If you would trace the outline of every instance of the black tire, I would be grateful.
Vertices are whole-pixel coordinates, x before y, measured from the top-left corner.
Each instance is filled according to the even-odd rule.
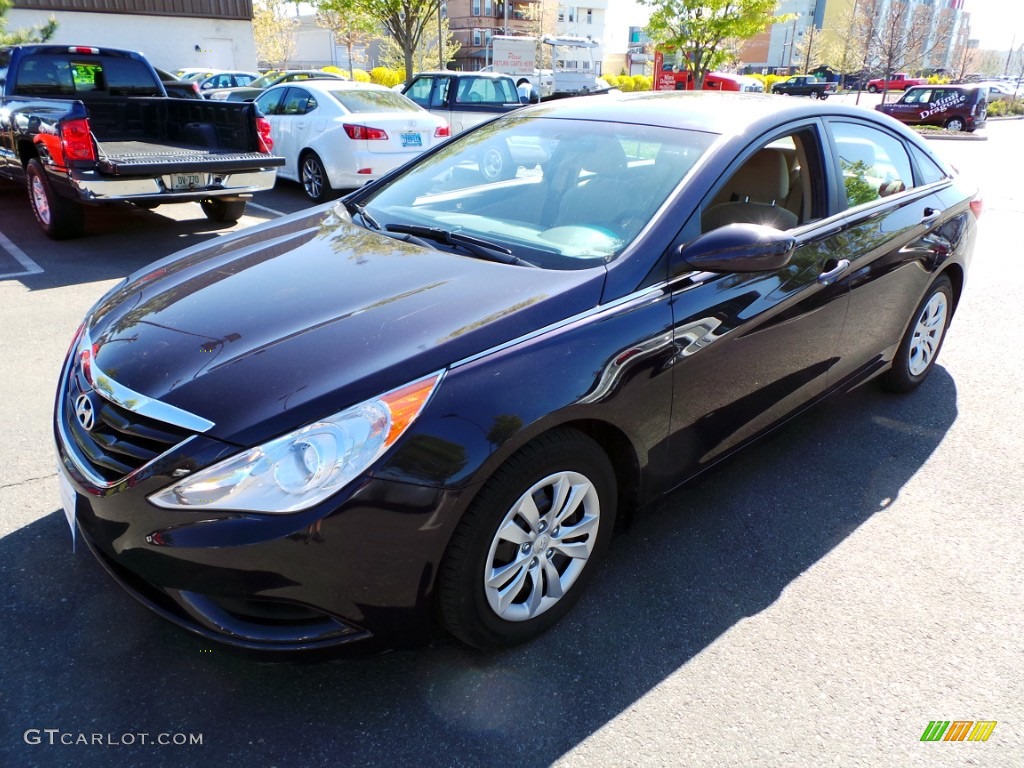
[[[829,97],[827,93],[819,93],[817,97],[821,100],[825,100]]]
[[[300,161],[300,181],[307,195],[313,202],[318,203],[326,202],[334,197],[335,193],[330,184],[327,173],[321,160],[315,152],[309,151],[303,155]]]
[[[199,201],[204,214],[212,221],[227,223],[237,222],[244,214],[247,201],[243,200],[218,198],[213,198]]]
[[[490,146],[483,149],[480,155],[478,162],[480,173],[484,180],[488,182],[495,182],[510,179],[515,176],[517,169],[507,148],[503,147]]]
[[[881,386],[889,392],[904,393],[909,392],[921,384],[929,374],[940,351],[954,308],[952,283],[946,275],[942,275],[933,282],[925,296],[916,308],[890,368],[880,379]]]
[[[52,239],[59,240],[80,236],[84,230],[84,211],[81,205],[71,200],[62,197],[55,192],[39,159],[33,159],[28,162],[26,169],[26,179],[29,201],[37,223],[45,234]]]
[[[959,132],[964,130],[965,124],[964,119],[957,117],[952,117],[947,121],[945,126],[946,130],[953,132]]]
[[[869,85],[867,88],[868,92],[873,94],[878,92],[878,87],[874,85]]]
[[[573,430],[560,430],[545,434],[519,451],[495,472],[472,503],[454,533],[438,574],[438,608],[442,623],[453,636],[474,647],[488,649],[510,646],[533,639],[561,619],[578,599],[610,542],[616,511],[617,496],[614,469],[601,447],[588,437]],[[564,479],[573,489],[568,497],[578,502],[560,508],[569,513],[559,522],[552,501],[556,485]],[[533,524],[521,513],[521,504],[539,511]],[[567,556],[562,548],[578,549],[576,558]],[[491,586],[484,586],[489,573],[493,581]],[[499,535],[499,531],[513,531],[509,537]],[[541,596],[531,605],[532,596]],[[571,533],[578,528],[586,533]]]

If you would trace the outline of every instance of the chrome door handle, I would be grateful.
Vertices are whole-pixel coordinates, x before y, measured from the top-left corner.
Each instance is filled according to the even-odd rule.
[[[822,285],[829,285],[834,279],[838,277],[850,267],[850,261],[846,259],[841,259],[834,268],[819,275],[817,279],[818,283]]]
[[[941,214],[940,210],[929,207],[926,207],[924,211],[924,215],[921,221],[921,225],[928,225],[936,221]]]

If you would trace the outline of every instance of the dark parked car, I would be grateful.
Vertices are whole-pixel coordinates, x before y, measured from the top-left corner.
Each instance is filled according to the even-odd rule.
[[[298,82],[313,79],[324,79],[347,80],[347,78],[337,74],[316,70],[289,70],[281,72],[272,72],[262,76],[245,86],[203,90],[202,95],[206,98],[213,100],[244,101],[252,101],[266,89],[274,85],[282,83]]]
[[[412,644],[430,639],[435,622],[470,645],[488,648],[529,640],[564,616],[591,577],[616,524],[824,396],[878,377],[891,391],[911,391],[929,375],[962,292],[976,237],[980,200],[924,142],[889,118],[857,108],[755,95],[678,92],[601,95],[531,106],[473,129],[342,200],[204,243],[133,274],[98,302],[73,340],[56,395],[55,426],[64,509],[100,562],[133,595],[168,619],[208,639],[276,653]],[[542,147],[546,160],[501,181],[488,180],[479,162],[481,147],[514,144]]]
[[[935,86],[923,85],[909,88],[897,102],[876,105],[875,109],[891,116],[908,125],[928,125],[942,127],[950,131],[961,131],[972,132],[985,125],[987,118],[987,88],[971,85],[947,85]]]

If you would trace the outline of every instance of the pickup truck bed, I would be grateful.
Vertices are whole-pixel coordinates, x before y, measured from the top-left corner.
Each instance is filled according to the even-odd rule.
[[[271,187],[283,158],[273,156],[270,127],[253,103],[168,98],[156,73],[139,53],[78,46],[30,45],[0,47],[0,65],[8,64],[0,112],[0,177],[26,181],[36,220],[47,235],[56,239],[78,235],[83,229],[83,206],[126,200],[150,208],[163,203],[198,201],[208,217],[219,222],[239,219],[252,192]]]

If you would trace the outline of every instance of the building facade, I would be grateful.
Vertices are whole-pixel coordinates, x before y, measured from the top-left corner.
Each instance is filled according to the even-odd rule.
[[[155,66],[169,70],[181,67],[207,67],[213,69],[256,69],[257,59],[252,30],[252,0],[15,0],[5,17],[8,31],[43,24],[53,15],[59,26],[50,42],[129,49],[143,52]]]
[[[807,46],[812,46],[812,36],[830,30],[841,34],[854,15],[870,13],[880,37],[886,25],[900,25],[906,39],[914,41],[915,51],[906,50],[905,59],[897,68],[948,70],[952,68],[959,42],[968,17],[962,10],[964,0],[781,0],[776,14],[788,16],[788,20],[773,24],[768,30],[745,43],[739,54],[743,65],[750,71],[786,73],[805,70]],[[867,61],[867,69],[874,70],[881,66],[876,54]],[[914,34],[906,34],[912,26]]]

